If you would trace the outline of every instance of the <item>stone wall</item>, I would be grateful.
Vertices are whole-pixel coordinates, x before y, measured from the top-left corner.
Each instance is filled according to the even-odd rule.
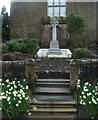
[[[51,39],[51,35],[50,37],[51,31],[51,25],[49,25],[49,22],[43,25],[43,19],[47,19],[48,18],[47,13],[47,2],[12,2],[11,7],[11,38],[29,38],[36,37],[41,39],[42,41],[42,46],[40,47],[45,47],[45,48],[49,47],[49,43]],[[82,3],[84,2],[77,3],[79,2],[69,2],[65,5],[67,5],[67,15],[68,15],[72,13],[79,13],[83,18],[86,24],[86,28],[84,34],[83,32],[83,37],[80,36],[80,37],[82,40],[86,40],[87,42],[90,40],[92,41],[96,39],[96,3],[91,2],[85,3],[87,2]],[[61,29],[61,34],[62,36],[60,40],[60,47],[66,47],[65,45],[66,37],[67,39],[66,27],[66,23],[62,24],[59,24],[59,28]]]
[[[41,21],[43,17],[46,17],[47,11],[47,3],[43,2],[12,2],[11,5],[11,38],[16,38],[14,37],[21,38],[33,38],[31,37],[41,38],[41,34],[43,29],[42,30],[42,26]]]
[[[82,39],[86,38],[84,39],[88,41],[91,40],[92,41],[96,39],[96,3],[94,2],[75,2],[71,3],[73,2],[68,2],[67,5],[67,15],[71,14],[72,13],[79,13],[83,18],[85,22],[86,26],[86,28],[83,34],[83,37],[80,39]]]

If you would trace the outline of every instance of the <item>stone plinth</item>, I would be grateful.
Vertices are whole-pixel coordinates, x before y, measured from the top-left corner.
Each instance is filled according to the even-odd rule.
[[[72,54],[70,50],[68,49],[59,49],[60,51],[59,50],[60,54],[56,54],[55,52],[57,51],[53,52],[52,50],[52,54],[49,53],[51,53],[50,49],[39,49],[38,53],[37,51],[37,56],[40,58],[48,57],[49,58],[71,58],[72,56]]]

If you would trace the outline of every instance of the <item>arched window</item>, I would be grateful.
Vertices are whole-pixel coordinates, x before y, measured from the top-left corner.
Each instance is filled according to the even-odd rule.
[[[66,17],[66,0],[48,0],[48,16],[52,17],[54,16],[61,17],[59,16]]]

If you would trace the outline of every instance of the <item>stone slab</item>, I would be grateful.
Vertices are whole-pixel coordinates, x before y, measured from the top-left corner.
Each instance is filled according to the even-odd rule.
[[[59,113],[64,112],[65,113],[66,112],[70,113],[73,112],[77,112],[77,109],[75,108],[39,108],[35,109],[29,109],[30,112],[36,112],[34,111],[39,112],[55,112]]]
[[[72,56],[72,54],[70,50],[68,49],[60,49],[61,54],[56,55],[55,53],[49,54],[49,49],[39,49],[37,53],[37,56],[40,58],[46,58],[44,57],[51,58],[71,58]]]
[[[69,93],[70,93],[70,90],[67,88],[54,88],[46,87],[48,88],[44,87],[36,87],[34,91],[35,94],[36,92],[39,93],[56,93],[54,94],[58,93],[61,94],[62,93],[66,93],[64,94]]]
[[[68,79],[37,79],[37,82],[58,82],[62,83],[60,82],[66,82],[64,83],[69,82],[71,81]]]
[[[74,96],[68,95],[70,96],[62,95],[63,96],[59,95],[50,95],[52,96],[48,95],[34,95],[32,99],[35,99],[39,101],[39,100],[42,101],[52,101],[53,102],[54,100],[54,103],[56,99],[56,103],[58,101],[74,101],[76,100],[72,97]]]

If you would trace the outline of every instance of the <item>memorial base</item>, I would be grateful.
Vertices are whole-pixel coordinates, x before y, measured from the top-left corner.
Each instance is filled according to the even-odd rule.
[[[51,58],[71,58],[72,56],[72,54],[70,50],[68,49],[59,49],[59,51],[52,51],[49,49],[39,49],[38,53],[37,51],[37,56],[40,58],[46,58],[44,57]]]

